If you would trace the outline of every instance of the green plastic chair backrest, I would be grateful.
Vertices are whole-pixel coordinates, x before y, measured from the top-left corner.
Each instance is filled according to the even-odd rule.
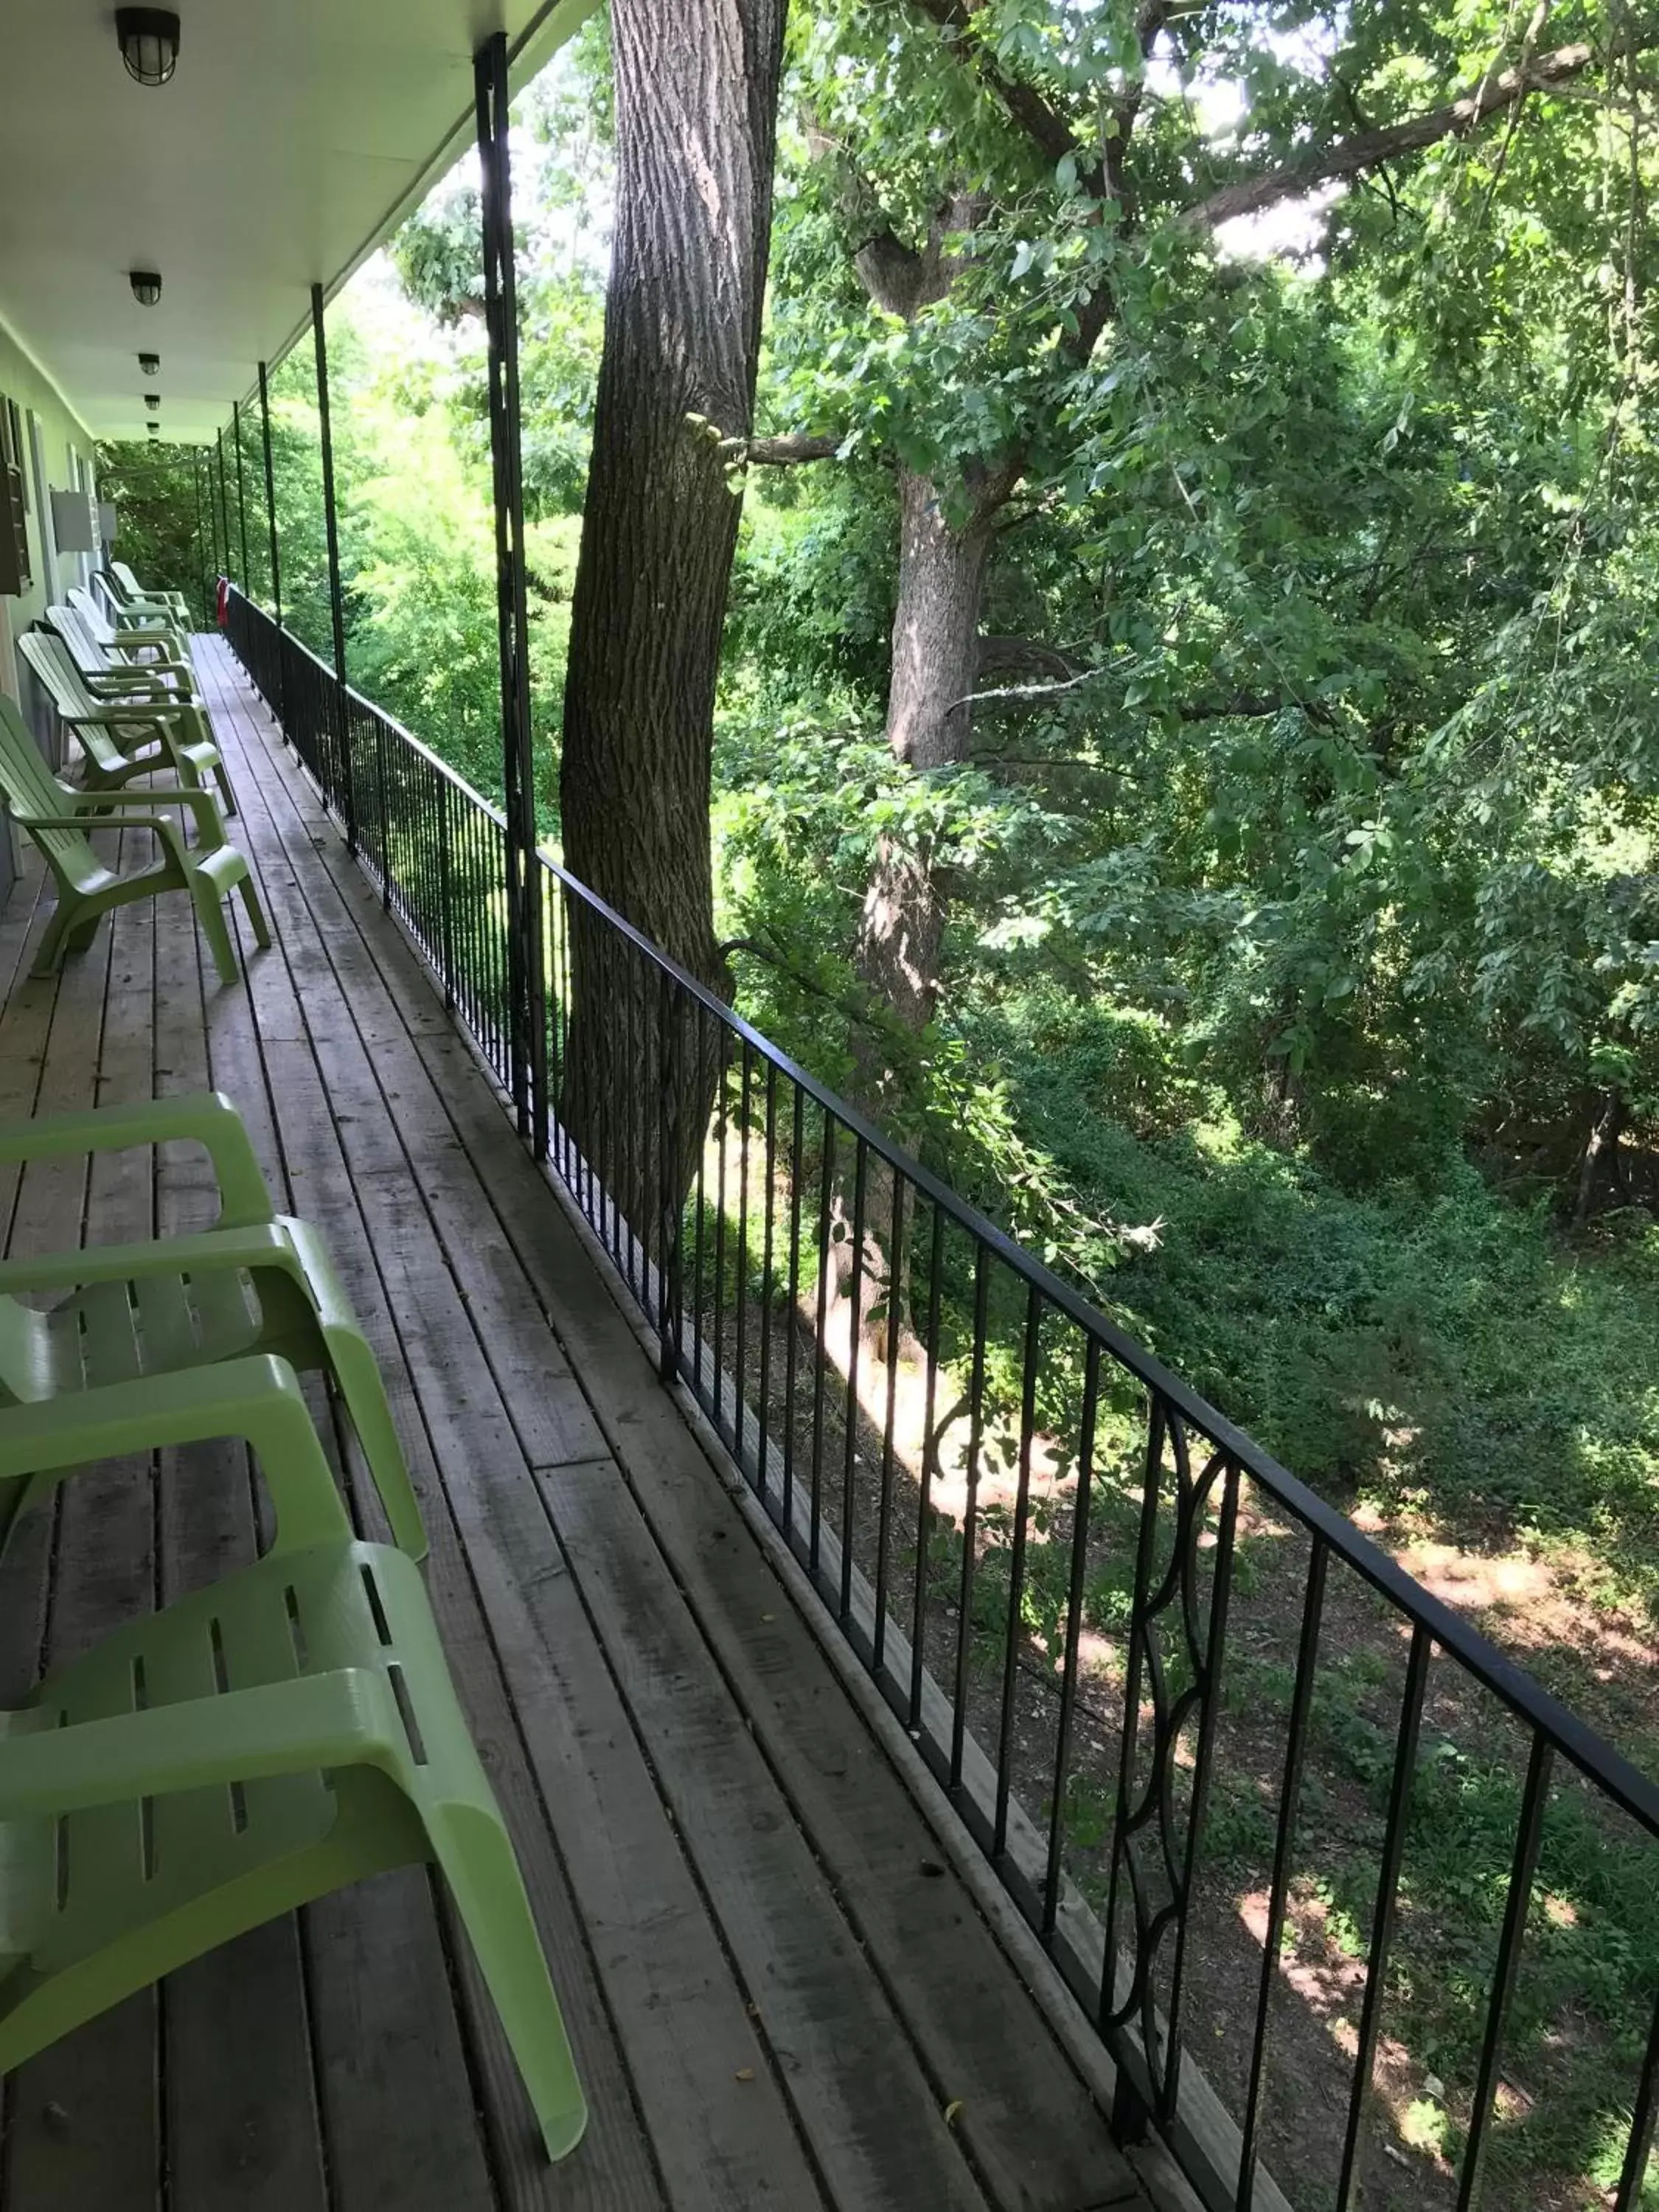
[[[69,593],[70,609],[80,617],[90,637],[101,648],[108,648],[115,642],[117,633],[106,612],[90,591],[82,586],[72,586]]]
[[[142,601],[152,596],[138,580],[130,564],[118,561],[112,561],[109,566],[115,580],[125,597],[131,599]]]
[[[106,573],[100,571],[94,574],[94,584],[113,617],[114,612],[125,612],[129,604],[125,595]]]
[[[107,880],[85,832],[76,819],[65,795],[51,772],[14,702],[0,692],[0,793],[19,815],[60,817],[63,826],[29,830],[41,849],[72,884],[81,887],[99,878]]]
[[[61,639],[77,668],[84,674],[112,672],[114,666],[106,648],[96,641],[82,614],[71,605],[58,604],[47,607],[44,620],[56,635]]]
[[[69,720],[97,716],[102,710],[101,703],[92,696],[63,640],[52,632],[36,629],[24,634],[15,642],[28,665],[46,688],[59,714]]]

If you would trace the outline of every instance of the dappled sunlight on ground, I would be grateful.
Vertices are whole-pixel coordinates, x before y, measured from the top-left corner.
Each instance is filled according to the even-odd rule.
[[[1589,1553],[1569,1547],[1486,1552],[1437,1541],[1410,1538],[1374,1510],[1361,1505],[1352,1518],[1434,1596],[1470,1620],[1495,1642],[1543,1675],[1548,1686],[1585,1706],[1586,1717],[1641,1759],[1641,1736],[1654,1733],[1659,1686],[1659,1647],[1632,1614],[1595,1601],[1605,1577]]]

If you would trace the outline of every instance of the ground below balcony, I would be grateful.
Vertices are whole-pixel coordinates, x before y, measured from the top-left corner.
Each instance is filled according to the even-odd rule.
[[[27,975],[49,897],[32,861],[0,918],[0,1115],[23,1115],[219,1086],[243,1108],[275,1189],[327,1232],[383,1365],[433,1538],[429,1589],[465,1705],[508,1816],[593,2111],[584,2145],[556,2171],[542,2162],[515,2075],[458,1932],[424,1876],[390,1875],[243,1939],[64,2041],[4,2084],[3,2212],[471,2212],[534,2206],[629,2212],[1088,2212],[1149,2204],[1042,2011],[674,1402],[401,935],[356,870],[223,645],[199,640],[196,659],[242,805],[233,832],[249,854],[278,936],[245,988],[217,986],[182,897],[122,909],[57,983]],[[257,1546],[258,1499],[222,1450],[169,1455],[155,1482],[119,1469],[79,1480],[21,1528],[0,1573],[0,1701],[124,1617],[222,1571]],[[199,1226],[212,1211],[198,1171],[163,1157],[0,1176],[0,1248],[15,1255]]]

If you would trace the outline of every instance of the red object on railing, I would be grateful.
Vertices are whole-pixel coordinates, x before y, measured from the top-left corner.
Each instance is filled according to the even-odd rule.
[[[217,580],[216,591],[216,618],[219,628],[223,629],[227,627],[230,585],[227,578],[222,576]]]

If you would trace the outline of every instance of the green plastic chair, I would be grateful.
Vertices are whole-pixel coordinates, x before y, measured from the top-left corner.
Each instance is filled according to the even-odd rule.
[[[118,631],[153,635],[159,632],[172,639],[176,635],[180,618],[172,610],[156,603],[131,601],[120,593],[108,575],[100,570],[94,579],[109,619]]]
[[[244,855],[226,840],[216,797],[202,789],[105,789],[75,792],[52,775],[14,703],[0,693],[0,797],[9,805],[15,822],[40,848],[58,887],[56,910],[44,934],[33,971],[37,977],[52,974],[70,951],[84,952],[103,914],[122,904],[178,888],[189,893],[222,983],[237,981],[238,965],[220,904],[232,889],[240,889],[259,947],[268,947],[271,938]],[[92,847],[83,820],[89,812],[118,811],[125,805],[153,810],[123,817],[127,825],[148,828],[155,834],[161,857],[125,873],[105,866]],[[197,843],[190,847],[179,823],[152,811],[160,805],[181,806],[196,823]]]
[[[399,1551],[354,1540],[292,1370],[270,1358],[96,1389],[71,1401],[0,1411],[0,1483],[64,1476],[105,1455],[232,1436],[252,1444],[278,1507],[276,1541],[263,1559],[114,1634],[49,1675],[21,1709],[0,1712],[0,2071],[9,2070],[88,2020],[239,1934],[369,1875],[399,1865],[435,1862],[445,1876],[523,2077],[550,2158],[566,2155],[584,2131],[586,2105],[514,1849],[457,1699],[418,1569]]]
[[[185,634],[171,629],[137,630],[118,629],[112,619],[107,605],[82,586],[70,587],[67,603],[82,620],[95,643],[125,659],[144,655],[144,665],[159,665],[152,656],[165,655],[165,666],[189,666],[188,647]]]
[[[210,1153],[222,1205],[215,1227],[193,1235],[0,1261],[0,1407],[58,1401],[114,1384],[260,1353],[277,1354],[295,1369],[329,1375],[345,1402],[398,1546],[417,1560],[427,1556],[426,1532],[379,1367],[319,1233],[307,1223],[276,1213],[241,1118],[228,1097],[212,1092],[0,1123],[0,1166],[181,1140],[199,1142]],[[65,1292],[52,1305],[19,1304]]]
[[[87,757],[82,788],[97,791],[120,787],[133,778],[166,769],[191,787],[199,787],[209,773],[216,781],[226,814],[236,814],[233,787],[200,705],[183,699],[114,699],[97,696],[88,687],[62,637],[40,629],[21,635],[16,641],[18,652],[46,689],[61,720],[69,727]]]
[[[166,608],[180,622],[188,622],[188,607],[185,595],[178,591],[148,587],[140,583],[130,564],[121,561],[111,561],[108,566],[115,588],[126,603],[131,605],[155,605]]]
[[[165,707],[176,699],[194,699],[194,671],[188,664],[165,660],[132,660],[118,653],[113,632],[108,643],[100,641],[80,611],[70,604],[54,604],[46,609],[42,621],[64,644],[86,687],[96,696],[149,700]]]

